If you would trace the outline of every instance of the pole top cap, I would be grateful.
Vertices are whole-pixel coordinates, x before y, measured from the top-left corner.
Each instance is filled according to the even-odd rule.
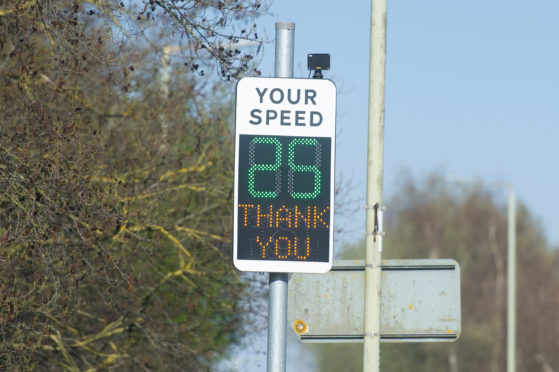
[[[275,29],[278,30],[284,29],[293,30],[295,29],[295,23],[291,22],[276,22],[275,25]]]

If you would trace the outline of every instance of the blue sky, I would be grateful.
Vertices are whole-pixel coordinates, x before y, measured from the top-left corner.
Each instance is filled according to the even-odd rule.
[[[513,184],[518,197],[541,222],[551,244],[559,245],[559,174],[556,163],[559,159],[559,21],[559,1],[541,0],[527,3],[515,1],[440,1],[388,1],[384,182],[385,201],[390,197],[405,169],[418,177],[435,170],[488,184]],[[259,20],[270,42],[265,46],[261,69],[264,76],[274,76],[274,26],[276,21],[295,22],[295,77],[307,77],[306,53],[331,53],[331,70],[325,75],[338,86],[338,131],[336,168],[338,179],[351,179],[355,186],[352,197],[362,206],[365,200],[370,8],[370,1],[349,2],[276,0],[270,9],[271,15]],[[350,223],[364,225],[365,213],[356,215]],[[352,235],[344,236],[345,241],[361,237],[361,228]],[[503,205],[507,195],[503,190]]]

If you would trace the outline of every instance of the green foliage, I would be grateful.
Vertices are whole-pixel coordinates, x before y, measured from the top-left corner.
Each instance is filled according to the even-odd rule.
[[[0,370],[204,370],[243,332],[241,315],[246,299],[252,296],[231,265],[230,249],[233,159],[232,108],[227,90],[209,80],[201,81],[199,71],[190,67],[193,62],[206,63],[213,54],[205,56],[193,52],[182,61],[167,61],[169,82],[162,88],[159,52],[139,42],[138,38],[119,38],[123,34],[161,22],[157,32],[169,31],[163,25],[167,16],[157,10],[161,4],[174,4],[179,8],[190,3],[170,1],[143,2],[150,15],[140,8],[136,24],[124,27],[122,21],[135,12],[117,1],[16,1],[0,5],[0,252]],[[220,9],[197,3],[187,21],[209,33],[209,26],[196,21],[204,9],[230,23],[254,6],[243,2]],[[223,54],[217,63],[231,76],[247,69]],[[207,48],[236,39],[222,30],[216,29]]]
[[[388,208],[384,225],[388,235],[384,241],[383,258],[455,258],[461,266],[462,320],[462,333],[457,343],[381,343],[381,371],[456,371],[461,370],[504,371],[506,366],[506,271],[507,223],[506,204],[502,189],[490,189],[480,183],[471,185],[453,185],[436,173],[419,183],[410,178],[404,180],[395,197],[386,204]],[[517,209],[517,369],[527,371],[559,369],[559,361],[555,353],[559,347],[556,330],[551,330],[548,325],[559,322],[559,302],[556,295],[559,288],[558,254],[548,247],[541,227],[522,203]],[[348,372],[362,370],[362,344],[333,345],[315,348],[320,371],[341,370],[332,366],[342,364]],[[341,256],[342,259],[364,258],[364,247],[362,241],[348,246]]]

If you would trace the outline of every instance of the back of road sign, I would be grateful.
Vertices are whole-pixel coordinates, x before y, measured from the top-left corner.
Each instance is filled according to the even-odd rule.
[[[455,341],[459,336],[461,329],[460,290],[460,268],[455,260],[384,260],[382,265],[381,286],[381,342]],[[341,261],[336,263],[330,272],[322,275],[304,274],[294,274],[289,280],[288,309],[288,321],[303,342],[362,342],[364,325],[364,261]]]
[[[319,79],[261,78],[242,78],[237,86],[235,149],[234,224],[233,241],[235,266],[242,271],[324,273],[332,267],[333,238],[336,89],[332,81]]]

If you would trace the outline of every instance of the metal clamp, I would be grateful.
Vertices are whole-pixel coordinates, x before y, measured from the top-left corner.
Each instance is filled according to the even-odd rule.
[[[362,233],[364,234],[362,235],[367,236],[386,236],[386,232],[384,231],[368,231]]]
[[[379,242],[378,249],[382,252],[382,237],[387,234],[383,231],[383,213],[386,209],[386,207],[379,204],[374,205],[376,206],[372,206],[374,207],[368,206],[363,207],[367,210],[368,209],[374,208],[376,212],[375,214],[374,231],[367,231],[363,233],[365,237],[369,236],[373,236],[375,238],[375,242],[378,238]]]
[[[377,204],[376,204],[372,206],[366,205],[362,208],[365,210],[368,210],[373,209],[377,210],[379,209],[383,211],[386,211],[386,206]]]

